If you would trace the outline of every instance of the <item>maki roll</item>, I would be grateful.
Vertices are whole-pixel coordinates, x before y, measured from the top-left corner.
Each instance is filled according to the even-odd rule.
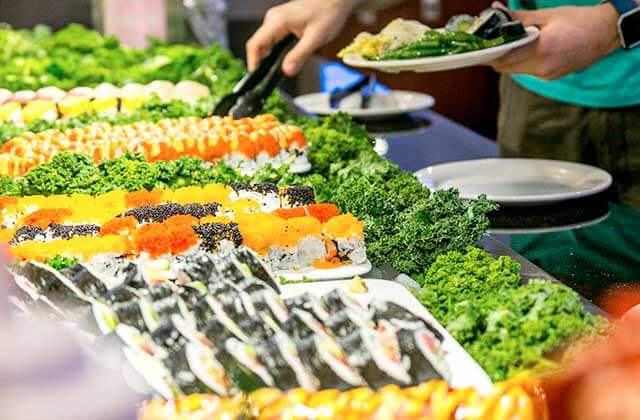
[[[232,184],[233,191],[232,200],[248,199],[259,203],[263,212],[271,212],[279,208],[280,208],[280,200],[277,186],[272,183],[262,183],[258,184]]]
[[[280,295],[275,292],[270,288],[265,288],[259,289],[250,293],[248,292],[244,292],[248,295],[256,314],[259,314],[264,316],[268,316],[279,323],[285,322],[289,316],[288,310]],[[254,289],[253,287],[244,290],[250,290]]]
[[[383,321],[388,321],[396,327],[406,329],[411,329],[426,328],[435,338],[438,342],[442,342],[444,338],[441,332],[436,329],[425,320],[400,305],[392,302],[375,300],[370,303],[370,308],[373,312],[373,320],[378,324]]]
[[[325,333],[326,331],[325,327],[314,317],[310,313],[300,309],[293,309],[290,316],[282,326],[282,330],[290,337],[295,340],[304,340],[316,333]]]
[[[47,265],[32,261],[24,263],[20,270],[20,274],[32,283],[40,295],[46,296],[54,305],[63,309],[71,309],[89,305],[89,297],[80,291],[71,281],[56,270]]]
[[[234,255],[239,263],[246,265],[253,276],[261,280],[270,286],[277,292],[279,292],[278,286],[268,268],[255,252],[249,248],[244,246],[234,250]]]
[[[186,346],[182,346],[179,350],[171,353],[162,360],[163,365],[167,368],[181,392],[186,395],[197,393],[209,393],[213,391],[194,374],[189,363]]]
[[[144,379],[151,389],[163,398],[168,399],[173,399],[180,395],[180,390],[177,385],[168,369],[157,359],[149,354],[134,348],[126,347],[123,350],[129,363]]]
[[[204,298],[208,291],[207,287],[203,284],[199,282],[193,282],[183,286],[179,291],[179,295],[188,310],[194,313],[198,304],[204,300]]]
[[[282,390],[286,390],[296,388],[301,386],[297,378],[296,373],[283,354],[277,340],[273,339],[262,343],[255,345],[255,351],[261,363],[269,374],[273,379],[275,386]]]
[[[81,329],[88,331],[96,335],[105,335],[113,332],[116,328],[118,324],[118,318],[115,312],[111,308],[104,304],[97,301],[94,301],[91,305],[91,310],[85,314],[81,320],[78,323]]]
[[[203,332],[207,339],[217,348],[223,347],[227,339],[234,337],[244,341],[250,341],[249,339],[237,325],[226,323],[217,318],[211,318],[203,329]]]
[[[154,330],[151,333],[151,338],[155,344],[164,348],[170,353],[176,352],[189,342],[189,339],[177,328],[172,319],[168,319]]]
[[[243,318],[238,322],[238,326],[246,335],[250,343],[257,344],[266,341],[274,336],[274,330],[268,326],[266,322],[261,318],[256,316]]]
[[[258,357],[254,347],[232,337],[225,341],[223,349],[216,354],[216,359],[220,361],[226,369],[231,379],[238,389],[244,392],[250,392],[254,390],[268,386],[272,388],[275,384],[274,379]]]
[[[214,259],[215,270],[212,272],[216,274],[212,280],[219,281],[225,281],[231,284],[236,284],[243,281],[248,277],[243,268],[229,257],[220,257]]]
[[[388,335],[384,337],[375,330],[368,328],[361,328],[343,339],[342,344],[348,355],[348,362],[357,369],[368,384],[376,389],[389,384],[409,385],[412,381],[407,369],[404,365],[398,347],[397,338]]]
[[[306,339],[296,341],[296,347],[300,358],[304,364],[318,380],[320,389],[332,389],[345,390],[366,385],[363,379],[355,368],[349,364],[347,356],[337,342],[331,337],[323,333],[317,333],[307,337]]]
[[[175,294],[173,285],[170,283],[159,283],[161,284],[154,285],[147,288],[145,295],[149,297],[153,301],[161,300],[167,298],[174,296]]]
[[[191,311],[196,323],[196,327],[199,329],[203,329],[207,324],[208,321],[214,317],[214,313],[213,309],[207,300],[205,298],[197,301],[189,306],[190,311]]]
[[[480,15],[474,19],[473,23],[469,26],[466,32],[487,40],[495,39],[501,36],[501,27],[512,20],[509,14],[502,10],[494,8],[489,8],[480,13]]]
[[[128,300],[130,301],[116,302],[112,305],[112,310],[116,315],[119,322],[120,323],[131,326],[141,331],[148,331],[140,306],[137,300]]]
[[[186,344],[184,350],[190,370],[200,382],[206,386],[210,391],[221,396],[226,396],[230,393],[232,386],[230,379],[228,377],[222,364],[216,359],[211,350],[196,343],[192,342]]]
[[[68,273],[74,285],[86,295],[99,300],[99,297],[106,293],[108,288],[107,283],[109,281],[89,267],[78,263],[76,266],[67,269],[62,273]]]
[[[370,327],[374,327],[373,323],[363,315],[367,315],[360,312],[356,311],[351,308],[347,308],[333,313],[329,319],[325,323],[326,327],[337,337],[342,338],[361,328]]]
[[[319,389],[320,385],[320,381],[302,361],[297,351],[296,345],[293,340],[283,332],[278,332],[272,339],[276,345],[282,357],[290,369],[294,372],[296,380],[299,386],[309,391],[315,391]],[[279,381],[279,376],[273,378],[275,378],[277,384]],[[289,379],[283,379],[286,381]]]
[[[323,300],[307,292],[306,293],[284,300],[286,307],[293,309],[301,309],[313,315],[318,321],[323,322],[329,319],[330,315],[329,309]]]
[[[142,273],[137,264],[129,262],[117,271],[117,276],[122,277],[124,285],[138,289],[145,288],[147,285]]]
[[[287,187],[280,190],[280,207],[283,208],[302,207],[311,204],[315,204],[315,196],[313,188],[309,186],[290,186],[292,187]]]
[[[177,282],[184,284],[196,281],[203,282],[207,282],[214,268],[214,263],[209,253],[198,252],[196,253],[188,253],[190,254],[176,256],[174,260],[174,266],[177,272]]]
[[[118,303],[122,303],[132,301],[138,299],[140,296],[136,290],[128,286],[123,285],[109,290],[102,294],[99,299],[103,301],[108,305],[112,306]]]
[[[344,290],[339,289],[335,289],[322,297],[322,300],[328,309],[330,313],[333,313],[341,311],[347,308],[352,308],[358,311],[364,311],[365,309],[357,301],[347,294]]]
[[[407,357],[410,362],[409,374],[412,380],[412,384],[416,385],[434,379],[448,379],[448,369],[443,357],[444,355],[441,348],[441,343],[427,328],[420,328],[416,329],[401,329],[397,331],[397,335],[400,351],[403,357]]]

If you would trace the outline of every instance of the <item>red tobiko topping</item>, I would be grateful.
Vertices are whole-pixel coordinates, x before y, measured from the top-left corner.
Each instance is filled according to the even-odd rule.
[[[137,220],[132,216],[125,217],[121,217],[112,219],[107,222],[102,226],[100,231],[100,235],[103,236],[111,234],[116,234],[116,235],[128,232],[134,230],[137,224]]]
[[[135,232],[134,237],[135,248],[138,253],[143,252],[147,252],[153,257],[157,257],[165,254],[172,253],[177,254],[185,251],[197,243],[198,239],[190,224],[184,219],[177,219],[171,218],[162,223],[149,223],[144,225]]]
[[[307,214],[312,217],[315,217],[323,223],[340,214],[338,207],[334,204],[330,203],[323,203],[321,204],[311,204],[306,207]]]
[[[0,197],[0,209],[3,209],[18,203],[18,197],[6,196],[4,197]]]
[[[63,220],[72,214],[72,210],[65,208],[57,209],[53,209],[41,209],[34,212],[27,216],[26,216],[24,224],[29,225],[33,225],[38,226],[45,229],[51,224],[60,224],[65,221]]]

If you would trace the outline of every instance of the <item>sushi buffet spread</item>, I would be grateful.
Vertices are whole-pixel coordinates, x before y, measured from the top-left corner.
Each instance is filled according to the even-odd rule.
[[[133,391],[149,396],[140,419],[419,418],[498,418],[543,419],[548,415],[537,374],[560,366],[556,350],[605,331],[608,321],[587,311],[575,291],[546,279],[523,284],[518,263],[507,257],[495,258],[475,245],[488,228],[487,214],[497,206],[484,197],[464,201],[455,190],[429,191],[416,178],[375,153],[373,137],[343,113],[316,119],[299,116],[277,92],[268,99],[261,116],[236,120],[211,115],[213,107],[245,74],[241,63],[222,48],[154,43],[146,49],[133,49],[75,24],[54,34],[42,26],[29,31],[0,28],[0,128],[0,235],[13,257],[8,267],[15,283],[11,300],[17,312],[47,317],[72,327],[89,352],[99,355],[103,347],[114,347],[141,380]],[[362,37],[350,50],[381,59],[397,54],[455,54],[452,45],[471,50],[517,37],[520,26],[496,12],[475,18],[457,17],[450,32],[436,33],[402,22],[393,25],[407,37]],[[407,289],[357,277],[334,283],[319,282],[329,270],[364,267],[363,275],[373,265],[411,276],[419,287]],[[295,283],[280,276],[287,272],[305,273]],[[460,376],[461,365],[476,373]]]

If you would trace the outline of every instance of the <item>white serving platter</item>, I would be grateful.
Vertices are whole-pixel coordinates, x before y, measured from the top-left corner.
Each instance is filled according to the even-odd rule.
[[[306,279],[313,281],[320,281],[344,279],[366,274],[372,269],[372,265],[368,259],[365,263],[356,265],[352,264],[340,266],[341,267],[323,269],[312,267],[307,267],[296,270],[284,270],[274,271],[273,275],[276,280],[283,278],[288,281],[302,281]]]
[[[589,196],[606,190],[612,183],[612,178],[609,173],[599,168],[584,164],[572,162],[538,159],[485,159],[461,161],[432,166],[419,170],[415,174],[421,183],[431,189],[445,189],[454,188],[458,189],[462,198],[473,199],[484,193],[490,200],[509,205],[532,205],[549,204]]]
[[[526,27],[527,36],[523,38],[509,43],[494,47],[464,53],[442,56],[411,59],[376,61],[368,60],[361,57],[353,56],[344,57],[343,62],[347,65],[354,67],[368,68],[390,73],[396,73],[404,71],[423,72],[431,72],[456,69],[487,64],[512,50],[529,44],[537,40],[540,32],[537,27]]]
[[[463,348],[445,329],[411,293],[408,289],[398,283],[386,280],[370,279],[363,279],[369,290],[365,293],[348,293],[365,306],[373,299],[385,300],[402,306],[424,319],[437,329],[444,336],[443,349],[445,353],[445,358],[450,370],[449,384],[454,388],[472,387],[482,394],[488,394],[492,388],[492,382],[487,374]],[[313,283],[304,283],[281,286],[283,298],[293,297],[308,292],[317,296],[321,296],[339,287],[348,292],[349,280]]]
[[[330,94],[326,93],[315,93],[299,96],[294,99],[294,103],[308,113],[320,115],[328,115],[340,112],[345,112],[353,117],[367,119],[378,119],[387,118],[427,109],[432,107],[435,103],[435,99],[431,96],[423,93],[403,90],[393,90],[387,93],[377,93],[371,97],[371,101],[368,108],[362,108],[361,98],[358,93],[352,94],[340,102],[339,108],[332,108],[330,105]]]

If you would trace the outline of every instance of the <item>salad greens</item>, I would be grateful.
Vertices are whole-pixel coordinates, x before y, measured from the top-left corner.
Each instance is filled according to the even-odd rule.
[[[423,286],[414,293],[425,306],[467,350],[495,381],[503,380],[521,371],[548,363],[546,357],[581,336],[597,332],[606,325],[606,320],[587,312],[579,296],[566,286],[546,280],[533,280],[525,285],[520,285],[520,265],[509,257],[495,259],[483,250],[471,247],[463,253],[456,251],[442,255],[420,276],[413,277]]]
[[[475,35],[462,31],[439,31],[431,30],[424,33],[422,38],[418,41],[384,53],[376,57],[368,57],[371,59],[380,61],[389,60],[431,57],[456,54],[493,47],[504,44],[505,40],[503,37],[487,40]]]
[[[60,270],[71,267],[78,263],[79,259],[72,257],[66,257],[61,255],[57,255],[45,261],[46,264],[57,270]]]

